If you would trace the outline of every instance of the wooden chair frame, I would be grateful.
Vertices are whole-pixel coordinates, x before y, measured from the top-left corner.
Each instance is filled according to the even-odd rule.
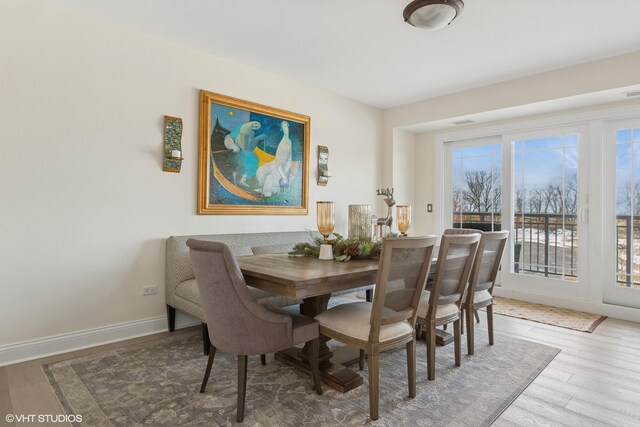
[[[488,290],[491,295],[500,269],[502,258],[508,239],[509,231],[484,232],[473,265],[467,294],[462,308],[465,313],[465,317],[467,328],[467,347],[469,356],[474,354],[474,327],[473,316],[477,314],[477,310],[486,306],[487,319],[488,337],[490,346],[494,344],[493,323],[493,299],[474,304],[474,297],[478,283],[481,270],[486,245],[488,241],[500,240],[497,250],[496,257],[492,266],[489,278],[491,285]]]
[[[409,397],[413,398],[416,394],[416,375],[415,328],[417,317],[417,311],[422,293],[425,287],[437,238],[436,236],[419,237],[385,238],[382,248],[376,282],[376,289],[373,301],[370,322],[371,327],[368,340],[364,341],[338,332],[320,325],[320,333],[331,338],[360,349],[362,355],[366,350],[368,357],[370,419],[377,420],[379,416],[379,354],[384,351],[406,346],[407,356],[408,381]],[[410,307],[391,316],[384,316],[383,313],[391,265],[391,255],[394,249],[411,249],[427,248],[414,295]],[[380,327],[403,321],[408,321],[412,327],[412,332],[394,339],[380,342]],[[362,357],[360,363],[362,367]]]
[[[435,367],[436,327],[454,322],[455,366],[461,366],[461,317],[460,310],[463,300],[465,289],[467,287],[476,253],[478,249],[481,237],[480,233],[476,234],[466,234],[446,234],[442,236],[434,278],[431,288],[426,316],[418,319],[419,325],[425,327],[427,350],[427,376],[429,380],[435,380]],[[467,245],[469,249],[469,254],[458,284],[457,292],[460,296],[455,303],[459,309],[455,313],[445,318],[436,319],[437,308],[440,298],[440,289],[448,259],[449,249],[452,244],[459,245]]]

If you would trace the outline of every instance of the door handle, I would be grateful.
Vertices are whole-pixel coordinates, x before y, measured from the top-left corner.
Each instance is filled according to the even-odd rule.
[[[588,221],[588,209],[586,208],[581,208],[580,211],[579,217],[581,222],[583,223],[587,223]]]

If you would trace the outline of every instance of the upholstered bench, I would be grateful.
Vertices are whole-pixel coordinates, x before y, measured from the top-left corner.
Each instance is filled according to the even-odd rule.
[[[166,248],[166,272],[165,291],[168,321],[168,327],[171,332],[175,329],[175,314],[176,310],[186,313],[202,321],[205,353],[208,353],[209,346],[206,322],[188,248],[185,242],[190,238],[202,240],[223,242],[228,245],[236,256],[253,255],[289,252],[296,243],[311,241],[315,237],[320,235],[307,231],[297,231],[295,232],[282,232],[231,234],[196,235],[186,236],[172,236],[167,239]],[[283,307],[302,303],[282,296],[255,288],[249,287],[259,303],[279,307]],[[335,293],[334,295],[371,289],[371,286]]]

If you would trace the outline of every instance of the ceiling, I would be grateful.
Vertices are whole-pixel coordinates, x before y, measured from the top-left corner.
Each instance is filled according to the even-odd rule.
[[[640,0],[465,0],[465,10],[448,28],[433,32],[416,29],[403,22],[402,11],[410,0],[50,0],[55,3],[131,28],[204,51],[374,106],[385,108],[634,51],[640,50]]]

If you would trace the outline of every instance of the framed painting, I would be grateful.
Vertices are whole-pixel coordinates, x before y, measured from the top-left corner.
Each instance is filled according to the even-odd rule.
[[[206,91],[200,91],[199,183],[198,188],[198,214],[238,214],[303,215],[308,214],[308,170],[310,135],[310,117]]]

